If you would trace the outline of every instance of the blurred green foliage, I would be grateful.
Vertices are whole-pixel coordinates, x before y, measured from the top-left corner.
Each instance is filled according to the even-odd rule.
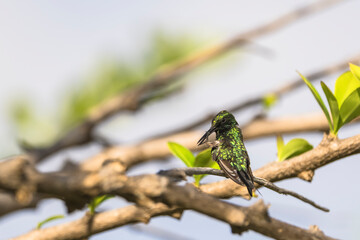
[[[263,97],[262,101],[262,105],[263,103],[264,108],[268,110],[269,109],[273,106],[275,105],[278,100],[278,98],[276,94],[270,93],[271,94],[267,94]]]
[[[11,106],[11,117],[16,129],[18,138],[31,145],[38,146],[46,145],[55,140],[62,133],[78,124],[88,115],[92,108],[110,98],[148,80],[157,70],[169,64],[172,64],[186,57],[201,45],[199,41],[187,35],[177,36],[171,36],[158,32],[149,40],[148,50],[136,61],[131,62],[127,60],[116,60],[100,65],[98,69],[89,77],[77,82],[68,88],[60,102],[62,103],[55,111],[52,115],[48,113],[38,113],[30,100],[20,96]]]

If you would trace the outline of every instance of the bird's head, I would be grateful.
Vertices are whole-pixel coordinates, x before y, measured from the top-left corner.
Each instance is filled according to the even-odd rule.
[[[239,125],[238,124],[234,116],[229,112],[225,110],[224,110],[220,112],[213,118],[211,127],[210,128],[202,137],[198,142],[198,145],[200,145],[204,143],[207,139],[211,133],[216,132],[220,132],[228,130],[237,125]]]

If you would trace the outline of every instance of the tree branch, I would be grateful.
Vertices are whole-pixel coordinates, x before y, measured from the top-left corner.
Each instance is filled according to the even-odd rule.
[[[61,195],[68,200],[70,194],[75,200],[106,193],[114,193],[138,204],[142,207],[148,209],[156,209],[159,201],[184,209],[191,209],[226,222],[233,226],[233,231],[240,232],[249,229],[256,231],[271,237],[278,238],[285,237],[273,229],[283,228],[287,234],[299,234],[305,237],[297,239],[309,239],[314,236],[305,234],[293,226],[283,226],[283,222],[276,220],[266,221],[266,215],[251,211],[248,215],[242,208],[217,200],[214,204],[215,198],[204,193],[212,194],[217,197],[228,197],[241,194],[242,186],[226,181],[203,185],[199,188],[205,192],[203,193],[189,184],[184,187],[173,185],[168,178],[155,175],[143,175],[131,177],[127,177],[117,172],[116,162],[111,162],[105,165],[100,172],[79,174],[67,176],[58,176],[54,174],[47,174],[34,172],[24,159],[17,158],[0,163],[0,187],[8,190],[12,189],[16,191],[23,185],[23,181],[30,185],[35,182],[37,191],[54,195]],[[342,140],[325,138],[319,146],[308,152],[289,160],[270,164],[254,172],[255,175],[275,181],[291,177],[296,177],[298,173],[307,170],[313,170],[336,160],[360,151],[360,135]],[[289,239],[295,238],[295,235],[285,236]],[[7,178],[5,174],[12,175],[12,179]]]
[[[183,210],[189,209],[194,210],[222,221],[228,223],[232,226],[233,232],[241,234],[243,232],[249,230],[254,230],[264,235],[278,239],[320,239],[329,240],[334,239],[324,235],[321,231],[304,230],[300,228],[273,218],[269,217],[267,210],[268,207],[261,200],[249,207],[241,207],[228,203],[219,200],[206,194],[200,192],[195,188],[190,185],[182,186],[170,185],[165,192],[161,192],[162,199],[171,205],[169,206],[159,203],[154,208],[147,208],[136,206],[130,206],[123,208],[95,214],[94,216],[87,215],[81,219],[60,225],[39,230],[34,230],[26,234],[14,239],[14,240],[29,239],[45,240],[50,239],[81,239],[103,231],[128,224],[139,222],[147,223],[153,217],[163,215],[168,215],[179,218]]]
[[[118,149],[106,152],[98,156],[97,160],[91,164],[78,173],[72,173],[70,172],[41,174],[33,171],[24,172],[24,166],[30,165],[24,156],[19,156],[12,160],[4,161],[0,163],[0,188],[8,190],[20,192],[20,196],[31,197],[34,189],[41,193],[49,194],[53,197],[64,198],[65,196],[65,201],[71,203],[68,207],[70,211],[77,208],[81,208],[93,195],[109,193],[109,187],[104,183],[107,188],[101,188],[101,181],[108,181],[112,178],[107,177],[105,178],[101,177],[107,165],[114,166],[118,174],[114,178],[121,182],[126,178],[123,174],[129,166],[158,157],[163,157],[168,155],[169,151],[166,144],[169,139],[163,139],[158,142],[152,140],[152,144],[132,147],[133,149],[126,154]],[[314,149],[306,153],[292,159],[282,162],[276,162],[269,164],[264,167],[254,171],[254,175],[272,182],[278,181],[287,178],[296,177],[299,173],[310,170],[313,171],[317,168],[343,157],[353,154],[358,153],[360,148],[360,135],[342,140],[335,140],[331,141],[327,138],[318,146]],[[247,198],[247,194],[242,187],[229,181],[226,180],[215,183],[201,185],[200,189],[205,192],[221,198],[226,198],[238,195]],[[187,136],[188,144],[194,144],[194,136]],[[25,181],[36,183],[35,184],[24,184]],[[82,182],[88,179],[86,185]],[[159,145],[162,141],[164,146]],[[87,173],[82,171],[92,171]]]

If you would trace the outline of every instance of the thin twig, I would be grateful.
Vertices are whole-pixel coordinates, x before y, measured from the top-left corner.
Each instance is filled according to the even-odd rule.
[[[276,192],[281,194],[288,195],[292,196],[317,208],[325,212],[329,212],[330,210],[317,204],[313,201],[295,192],[282,188],[279,187],[265,179],[259,178],[254,176],[254,182],[258,183],[258,184],[263,186]]]
[[[220,176],[225,176],[224,172],[221,170],[211,168],[207,167],[193,167],[191,168],[177,168],[169,170],[161,171],[157,174],[171,176],[181,176],[181,173],[184,173],[188,176],[198,175],[205,174]],[[281,194],[288,195],[292,196],[302,201],[311,205],[316,208],[326,212],[329,212],[330,210],[317,204],[313,201],[295,192],[282,188],[281,188],[270,182],[265,179],[259,178],[254,176],[254,182],[269,189]]]

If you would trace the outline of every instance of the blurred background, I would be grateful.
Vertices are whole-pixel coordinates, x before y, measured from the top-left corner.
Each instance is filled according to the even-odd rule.
[[[143,83],[158,69],[180,60],[194,52],[225,41],[287,13],[315,1],[208,1],[153,1],[149,2],[113,1],[0,1],[0,127],[0,156],[4,157],[20,153],[18,142],[38,146],[44,146],[81,121],[95,105],[121,92]],[[175,93],[165,97],[159,96],[136,112],[122,114],[107,121],[96,130],[98,134],[114,144],[135,143],[145,138],[183,126],[207,114],[217,112],[235,104],[275,89],[297,78],[296,69],[305,74],[351,58],[360,54],[360,34],[356,27],[359,20],[360,1],[345,1],[299,20],[288,26],[256,39],[244,48],[239,48],[187,74],[178,85],[172,86]],[[304,228],[316,224],[329,236],[342,239],[357,239],[360,235],[360,207],[356,203],[360,195],[360,189],[355,185],[357,171],[360,167],[359,155],[335,162],[318,170],[311,184],[299,179],[284,180],[277,185],[294,190],[331,209],[330,213],[321,212],[293,198],[284,196],[265,189],[260,190],[265,202],[271,204],[270,211],[271,216]],[[95,235],[90,239],[238,239],[239,235],[232,235],[229,225],[187,210],[180,221],[167,217],[156,217],[147,225],[140,224],[123,227]],[[44,200],[36,209],[19,211],[0,218],[0,239],[7,239],[27,232],[35,227],[36,223],[52,215],[66,213],[66,208],[60,200]],[[321,110],[305,85],[280,100],[268,111],[269,118],[315,112]],[[252,168],[256,169],[276,159],[276,137],[268,137],[245,142],[252,161]],[[101,151],[99,144],[91,144],[55,156],[39,165],[41,171],[52,171],[61,168],[64,158],[79,162]],[[165,162],[153,162],[131,169],[128,174],[155,173],[160,169],[184,166],[181,161],[175,158]],[[322,140],[322,132],[286,135],[285,142],[297,136],[305,139],[315,146]],[[240,123],[247,123],[261,107],[234,114]],[[100,206],[102,210],[117,208],[126,205],[125,201],[114,197]],[[360,126],[356,124],[340,130],[339,137],[344,138],[360,133]],[[48,224],[48,226],[80,218],[86,210],[73,213],[60,220]],[[268,239],[254,232],[247,232],[242,235],[242,239]],[[332,88],[340,72],[321,79]],[[227,201],[242,205],[252,205],[256,200],[247,201],[238,197]],[[203,182],[216,181],[220,178],[208,176]],[[318,81],[314,86],[320,88]],[[201,127],[207,129],[209,124]]]

